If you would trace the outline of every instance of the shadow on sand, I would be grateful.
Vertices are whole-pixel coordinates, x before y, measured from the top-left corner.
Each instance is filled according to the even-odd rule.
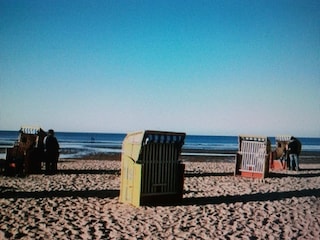
[[[301,171],[296,173],[295,171],[287,172],[269,172],[269,174],[268,178],[282,178],[287,177],[302,178],[306,178],[306,177],[310,178],[314,177],[318,177],[320,176],[320,172],[316,173],[311,173],[308,171],[319,171],[320,169],[302,169]],[[184,175],[186,177],[222,177],[226,176],[226,177],[230,176],[234,176],[234,172],[222,172],[218,173],[210,172],[185,172]]]
[[[67,174],[65,175],[72,174],[107,174],[120,175],[120,170],[103,170],[87,169],[89,170],[83,169],[67,169],[65,170],[58,170],[58,174]]]
[[[114,198],[119,196],[119,190],[79,190],[75,191],[69,190],[64,190],[42,191],[34,191],[30,192],[24,191],[15,191],[15,189],[11,188],[12,189],[8,189],[1,187],[0,188],[1,192],[0,193],[0,198],[8,199],[11,198],[32,198],[36,199],[45,198],[63,198],[68,197],[75,198],[79,197],[80,198],[87,198],[91,197],[100,198]]]
[[[320,172],[316,173],[309,173],[305,171],[317,170],[315,171],[320,170],[320,169],[303,169],[302,171],[298,172],[297,173],[293,171],[291,172],[282,172],[284,173],[278,172],[270,172],[268,178],[282,178],[286,177],[301,178],[307,178],[318,177],[320,176]]]
[[[304,189],[306,190],[294,191],[281,192],[261,193],[249,194],[228,196],[206,197],[184,198],[182,201],[182,205],[197,205],[216,204],[220,204],[224,203],[228,204],[241,202],[242,203],[255,202],[260,201],[264,202],[265,201],[277,201],[295,197],[309,197],[311,196],[320,197],[320,189]]]
[[[181,202],[174,204],[171,203],[159,204],[156,205],[168,206],[183,205],[195,205],[218,204],[226,203],[226,204],[242,202],[240,203],[263,201],[277,201],[297,197],[320,197],[320,188],[314,189],[306,189],[293,191],[277,192],[259,193],[236,195],[200,197],[183,198]],[[0,186],[0,198],[7,199],[12,198],[16,199],[21,198],[32,198],[36,199],[47,198],[63,198],[67,197],[74,198],[87,198],[91,197],[98,198],[115,198],[119,196],[120,191],[117,189],[89,190],[64,190],[42,191],[19,191],[15,188],[11,187],[6,187]],[[315,170],[320,170],[318,169],[303,169],[300,173],[291,172],[293,173],[287,172],[281,173],[271,172],[269,177],[273,178],[294,177],[298,178],[313,177],[319,177],[320,173],[308,173],[308,171]],[[61,174],[120,174],[120,170],[59,170],[60,175]],[[202,173],[186,172],[184,177],[195,177],[218,176],[233,176],[233,172],[217,173]]]
[[[228,176],[232,176],[235,174],[232,172],[219,172],[221,173],[203,172],[199,173],[195,172],[187,172],[183,175],[186,177],[208,177],[217,176],[215,177],[221,176],[219,177]]]
[[[295,197],[320,197],[320,188],[316,189],[308,189],[297,191],[276,192],[266,193],[260,193],[237,195],[233,195],[209,197],[201,197],[183,198],[181,202],[173,203],[158,203],[155,205],[166,206],[174,206],[181,205],[185,206],[192,205],[198,205],[196,206],[211,204],[223,204],[221,203],[229,204],[241,202],[242,203],[254,202],[261,201],[259,202],[270,201],[277,201]],[[87,198],[91,197],[100,198],[114,198],[119,196],[120,190],[101,190],[65,191],[63,190],[59,191],[55,191],[17,192],[13,189],[8,189],[0,186],[0,198],[8,199],[11,198],[17,199],[20,198],[32,198],[36,199],[47,198],[63,198],[67,197],[76,198]]]

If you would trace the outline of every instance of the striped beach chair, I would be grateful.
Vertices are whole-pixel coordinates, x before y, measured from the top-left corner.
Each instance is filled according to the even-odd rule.
[[[235,164],[235,175],[239,175],[245,177],[260,178],[264,178],[268,176],[269,170],[269,155],[271,144],[267,137],[249,136],[239,136],[238,141],[238,151],[236,155]]]
[[[270,165],[270,169],[275,170],[283,170],[288,168],[288,164],[289,162],[287,158],[289,157],[286,154],[286,148],[291,138],[291,136],[287,135],[280,135],[275,137],[276,142],[276,146],[275,150],[271,153],[270,162],[269,167]]]
[[[184,165],[179,160],[181,149],[184,143],[185,133],[166,132],[156,131],[142,131],[128,134],[124,140],[122,146],[121,169],[120,202],[129,203],[137,207],[144,204],[169,203],[173,201],[177,201],[182,199],[184,176]]]
[[[12,148],[6,148],[6,157],[7,167],[6,171],[9,174],[18,172],[20,175],[24,175],[34,173],[41,173],[42,167],[43,162],[44,164],[44,146],[43,141],[47,134],[43,129],[39,127],[27,126],[22,126],[19,131],[19,136],[17,141]],[[15,164],[16,161],[19,164]]]

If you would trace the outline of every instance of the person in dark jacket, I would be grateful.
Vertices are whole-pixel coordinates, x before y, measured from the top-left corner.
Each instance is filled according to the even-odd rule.
[[[288,147],[290,163],[290,170],[294,170],[299,171],[299,157],[301,150],[301,143],[299,140],[292,136],[289,143],[288,142]]]
[[[59,155],[59,144],[54,134],[54,130],[50,129],[47,136],[44,140],[45,153],[46,159],[46,174],[55,174],[57,171],[57,166]]]

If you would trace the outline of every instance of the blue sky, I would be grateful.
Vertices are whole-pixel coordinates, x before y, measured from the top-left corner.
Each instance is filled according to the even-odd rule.
[[[41,125],[44,129],[53,128],[57,131],[125,132],[147,129],[183,131],[189,134],[227,135],[247,134],[272,136],[282,134],[320,137],[320,2],[307,0],[293,1],[227,1],[163,1],[28,1],[0,0],[0,130],[17,130],[22,125]]]

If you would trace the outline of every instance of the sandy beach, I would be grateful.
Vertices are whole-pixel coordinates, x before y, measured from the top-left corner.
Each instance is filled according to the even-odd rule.
[[[119,202],[120,176],[120,160],[113,155],[114,159],[96,160],[66,160],[58,162],[59,173],[55,175],[30,175],[25,178],[20,178],[0,176],[1,185],[0,202],[1,213],[0,218],[0,239],[252,239],[319,239],[320,233],[320,159],[301,164],[302,171],[298,173],[290,171],[273,171],[267,179],[252,179],[233,176],[234,168],[234,162],[232,158],[220,159],[216,161],[207,161],[204,157],[201,162],[191,157],[182,157],[186,166],[185,172],[184,193],[182,203],[177,205],[157,206],[144,206],[137,208]]]

